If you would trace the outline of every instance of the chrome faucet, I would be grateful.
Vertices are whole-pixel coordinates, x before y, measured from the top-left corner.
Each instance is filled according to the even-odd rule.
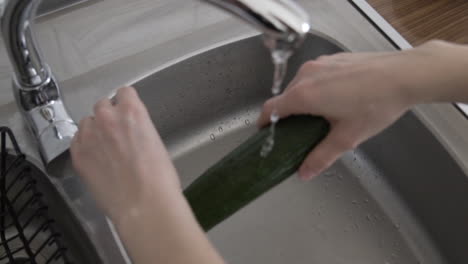
[[[64,105],[58,84],[48,65],[43,60],[35,42],[31,26],[36,15],[37,8],[42,0],[2,0],[4,5],[1,23],[4,42],[14,69],[13,90],[19,109],[38,142],[40,152],[44,162],[48,163],[68,149],[72,139],[77,130],[77,126],[70,117]]]
[[[245,21],[253,26],[263,33],[266,38],[266,44],[269,49],[279,49],[278,45],[282,45],[287,44],[287,46],[300,44],[305,36],[310,30],[309,18],[306,11],[292,0],[204,0],[204,1],[221,8]]]
[[[77,130],[77,126],[70,116],[63,102],[58,84],[48,65],[44,61],[37,47],[31,27],[36,16],[37,8],[42,0],[0,0],[1,25],[4,42],[14,69],[13,90],[20,111],[38,142],[41,155],[46,165],[69,148],[72,139]],[[265,34],[267,46],[271,49],[277,49],[286,44],[299,44],[310,28],[307,13],[291,0],[202,0],[221,8],[249,23]]]

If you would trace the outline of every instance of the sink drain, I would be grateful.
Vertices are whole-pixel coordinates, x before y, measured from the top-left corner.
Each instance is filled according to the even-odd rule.
[[[66,264],[71,263],[67,254],[67,250],[62,244],[61,239],[61,235],[56,231],[54,221],[47,216],[48,209],[42,200],[42,194],[38,192],[33,174],[41,173],[39,169],[25,159],[25,155],[22,154],[16,141],[11,131],[7,128],[0,128],[0,137],[1,135],[0,150],[0,264],[20,264],[24,263],[33,264]],[[14,151],[12,152],[7,151],[7,138]]]

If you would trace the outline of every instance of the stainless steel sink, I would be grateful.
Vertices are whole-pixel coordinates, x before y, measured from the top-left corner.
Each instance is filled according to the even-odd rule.
[[[312,182],[304,183],[293,177],[263,196],[210,231],[208,235],[229,263],[292,263],[323,263],[398,264],[468,263],[468,178],[444,147],[414,113],[408,113],[392,127],[345,156],[331,168]],[[135,84],[170,152],[185,187],[207,168],[256,131],[255,123],[262,104],[269,96],[272,77],[272,63],[260,37],[256,36],[212,49],[179,61],[142,79]],[[35,174],[50,210],[49,216],[54,219],[76,263],[125,263],[104,215],[95,205],[92,197],[72,168],[69,157],[65,154],[47,168],[50,177],[45,177],[39,169]],[[320,55],[340,52],[346,49],[328,37],[315,32],[307,38],[303,46],[291,60],[289,79],[302,63]],[[96,101],[107,92],[99,90],[89,94],[84,90],[81,98],[75,103],[81,107],[71,109],[84,110],[83,102]],[[26,137],[27,132],[16,129]]]
[[[345,156],[331,168],[312,182],[304,183],[293,177],[239,212],[212,230],[208,235],[229,263],[383,263],[468,263],[468,178],[440,143],[413,113],[408,113],[392,127]],[[208,51],[179,62],[140,81],[135,84],[159,131],[167,144],[185,187],[201,173],[253,133],[261,105],[270,95],[272,68],[269,55],[263,45],[260,37],[252,37]],[[323,54],[331,54],[345,50],[339,44],[327,37],[317,33],[309,36],[301,49],[291,61],[289,79],[302,63]]]

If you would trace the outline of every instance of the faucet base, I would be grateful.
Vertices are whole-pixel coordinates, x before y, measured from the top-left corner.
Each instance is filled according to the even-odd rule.
[[[70,116],[61,98],[60,91],[54,77],[50,77],[46,83],[33,89],[20,86],[16,80],[13,84],[15,94],[19,108],[31,131],[38,140],[39,149],[44,163],[47,164],[64,152],[69,148],[72,140],[78,128]]]
[[[39,123],[44,123],[44,120],[49,122],[48,126],[36,135],[39,142],[39,147],[43,161],[47,164],[64,152],[68,150],[71,144],[72,139],[78,130],[77,126],[69,116],[62,101],[55,101],[26,113],[31,125],[39,126]],[[55,118],[50,119],[51,115],[55,115]]]

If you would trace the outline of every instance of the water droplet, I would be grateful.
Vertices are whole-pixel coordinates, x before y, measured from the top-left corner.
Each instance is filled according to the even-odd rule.
[[[344,177],[341,175],[339,175],[338,178],[340,181],[343,181]]]
[[[370,214],[367,214],[366,217],[367,220],[371,222],[372,222],[372,218]]]
[[[219,126],[221,127],[218,127],[218,131],[221,132],[223,132],[223,127]]]
[[[352,204],[357,205],[358,203],[358,201],[356,200],[352,200]]]
[[[273,121],[273,123],[270,127],[270,133],[266,139],[262,147],[261,151],[260,156],[264,158],[273,150],[275,142],[275,124]]]
[[[364,201],[365,203],[369,203],[369,199],[365,199]]]
[[[279,116],[277,112],[275,111],[271,114],[270,119],[270,121],[274,124],[278,122],[279,120]]]
[[[248,127],[250,125],[250,121],[251,120],[247,119],[246,118],[245,123]]]
[[[212,135],[211,133],[210,138],[212,141],[216,140],[216,137],[213,133]]]

